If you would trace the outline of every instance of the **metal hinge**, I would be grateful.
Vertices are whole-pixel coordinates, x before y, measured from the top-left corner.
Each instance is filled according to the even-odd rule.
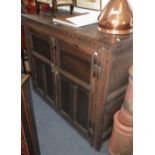
[[[89,123],[88,127],[89,125],[89,133],[92,137],[93,136],[95,129],[95,123],[93,123],[90,119],[88,123]]]
[[[55,68],[54,64],[51,64],[51,72],[54,73],[55,73]]]
[[[54,46],[56,45],[56,41],[54,37],[50,37],[50,43],[53,47]]]
[[[97,78],[98,80],[101,79],[102,71],[101,62],[99,58],[99,54],[96,52],[95,51],[92,57],[92,76]]]

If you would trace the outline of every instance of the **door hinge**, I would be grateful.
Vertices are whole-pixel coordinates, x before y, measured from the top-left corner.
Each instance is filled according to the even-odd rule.
[[[94,134],[95,128],[95,123],[93,123],[90,119],[89,122],[89,126],[88,124],[89,128],[89,134],[92,136]]]
[[[101,61],[99,58],[99,54],[96,52],[95,51],[92,57],[92,76],[98,79],[98,80],[101,79],[102,72]]]
[[[50,37],[50,43],[53,47],[54,46],[56,45],[56,41],[54,37]]]
[[[51,72],[54,73],[55,73],[55,68],[54,64],[51,64]]]

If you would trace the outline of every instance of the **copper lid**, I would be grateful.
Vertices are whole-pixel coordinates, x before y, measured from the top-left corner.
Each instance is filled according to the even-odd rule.
[[[99,27],[99,31],[100,31],[111,34],[125,34],[132,33],[133,29],[133,15],[129,5],[127,1],[128,0],[110,0],[110,1],[105,7],[101,13],[98,19],[99,19],[98,25]]]

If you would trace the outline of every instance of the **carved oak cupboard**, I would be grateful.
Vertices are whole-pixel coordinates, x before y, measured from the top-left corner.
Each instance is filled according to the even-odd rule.
[[[104,141],[110,136],[113,120],[113,115],[120,107],[123,101],[128,80],[128,74],[127,72],[128,68],[132,63],[132,35],[125,35],[121,36],[117,35],[109,35],[98,32],[96,24],[79,28],[74,28],[52,23],[51,18],[48,18],[37,15],[22,15],[24,22],[28,50],[30,58],[30,63],[32,80],[35,90],[59,113],[63,116],[82,133],[90,143],[96,150],[100,149],[102,141]]]

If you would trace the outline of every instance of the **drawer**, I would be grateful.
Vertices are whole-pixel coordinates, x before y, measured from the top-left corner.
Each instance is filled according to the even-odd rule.
[[[86,82],[89,83],[90,83],[91,65],[91,56],[87,54],[78,47],[74,45],[69,44],[61,41],[59,41],[59,55],[60,63],[59,61],[60,68],[61,68],[67,72],[75,76],[81,80]]]

